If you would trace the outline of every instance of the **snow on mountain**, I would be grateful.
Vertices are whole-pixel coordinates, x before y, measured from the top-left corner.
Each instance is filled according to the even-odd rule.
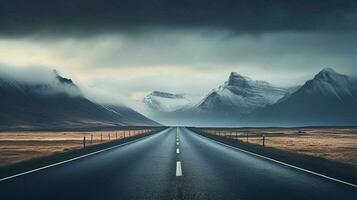
[[[148,116],[157,121],[162,123],[171,125],[175,124],[186,125],[223,126],[232,125],[242,116],[251,112],[256,109],[276,102],[283,97],[291,93],[291,89],[276,87],[266,82],[253,80],[247,77],[242,76],[235,72],[231,72],[229,78],[224,84],[213,90],[206,96],[199,101],[191,100],[195,98],[187,98],[187,96],[155,91],[145,97],[143,101],[147,108],[155,112],[148,112]]]
[[[155,91],[148,95],[143,99],[143,103],[149,108],[153,111],[166,112],[170,112],[179,110],[187,108],[191,103],[191,101],[187,99],[184,95],[180,94],[173,94],[165,92]]]
[[[315,76],[313,80],[307,82],[303,88],[306,92],[311,94],[314,93],[320,93],[325,96],[333,96],[337,99],[342,102],[347,101],[357,102],[357,82],[353,79],[345,75],[340,74],[336,72],[330,68],[325,68]]]
[[[276,102],[281,98],[288,94],[289,94],[289,89],[273,86],[267,82],[263,81],[252,80],[248,77],[243,76],[235,72],[232,72],[229,77],[228,81],[227,81],[222,85],[217,88],[212,90],[197,106],[198,111],[202,112],[227,114],[228,115],[232,113],[242,115],[252,112],[254,109],[268,105]]]
[[[330,68],[325,68],[318,73],[313,79],[309,80],[300,88],[295,92],[281,100],[275,104],[257,110],[245,118],[243,121],[252,125],[266,125],[270,126],[283,125],[291,126],[318,125],[357,125],[357,81],[354,79],[342,74],[336,72]]]

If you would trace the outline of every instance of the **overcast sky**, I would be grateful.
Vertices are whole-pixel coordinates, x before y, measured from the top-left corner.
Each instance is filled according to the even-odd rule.
[[[237,0],[139,0],[117,1],[74,0],[70,1],[56,0],[0,0],[0,63],[11,68],[25,68],[31,66],[40,66],[44,68],[56,69],[65,76],[73,79],[87,91],[100,94],[102,98],[109,98],[129,104],[141,99],[144,95],[154,90],[182,93],[198,96],[203,95],[226,80],[231,70],[255,79],[265,80],[277,85],[286,86],[301,85],[324,67],[331,67],[339,72],[353,75],[357,74],[357,1],[353,0]]]

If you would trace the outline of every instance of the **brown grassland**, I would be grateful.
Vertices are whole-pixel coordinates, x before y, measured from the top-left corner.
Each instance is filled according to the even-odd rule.
[[[129,136],[129,131],[120,130],[122,131],[84,132],[4,132],[0,133],[0,167],[3,166],[16,163],[35,158],[52,155],[53,154],[83,148],[83,138],[86,137],[86,146],[98,144],[121,138],[128,137],[140,134],[139,130],[131,130]]]
[[[313,128],[291,129],[285,129],[240,129],[234,130],[230,129],[222,130],[205,129],[205,132],[213,133],[247,142],[247,134],[248,136],[248,142],[251,143],[262,145],[263,141],[262,136],[265,135],[265,146],[300,153],[313,156],[320,157],[339,162],[350,164],[357,166],[357,128]]]

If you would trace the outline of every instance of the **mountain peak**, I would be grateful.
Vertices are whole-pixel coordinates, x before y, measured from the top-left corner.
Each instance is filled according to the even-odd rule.
[[[245,77],[241,75],[236,72],[231,72],[231,73],[228,80],[227,85],[230,86],[237,86],[242,87],[244,88],[249,87],[249,78],[247,77]]]
[[[156,96],[166,98],[183,98],[183,95],[178,94],[174,94],[166,92],[157,91],[153,91],[153,92],[148,95],[151,96]]]
[[[54,69],[53,72],[54,73],[56,78],[60,83],[69,85],[74,87],[77,88],[77,87],[73,82],[72,80],[61,76],[57,71],[57,70]]]
[[[323,69],[316,75],[314,79],[317,80],[326,82],[331,83],[336,82],[338,78],[344,75],[338,73],[331,68],[325,68]]]
[[[336,73],[334,69],[329,67],[325,68],[324,68],[319,72],[322,73]]]
[[[231,76],[243,77],[243,76],[236,72],[231,72],[230,75]]]

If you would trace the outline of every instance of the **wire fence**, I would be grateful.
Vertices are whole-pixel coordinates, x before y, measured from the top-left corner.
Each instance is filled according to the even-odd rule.
[[[254,133],[242,131],[229,130],[225,130],[207,129],[199,129],[202,131],[206,133],[222,137],[224,137],[249,143],[260,144],[263,146],[265,146],[267,138],[266,136],[271,134],[266,133],[262,132],[258,132]]]
[[[210,134],[243,142],[257,145],[300,153],[313,156],[320,157],[336,161],[356,165],[357,167],[357,128],[265,128],[267,129],[261,128],[236,129],[230,128],[200,128],[197,130]]]
[[[89,145],[90,145],[117,140],[128,138],[136,136],[143,135],[156,131],[161,130],[158,128],[149,128],[145,129],[141,129],[135,130],[136,129],[128,130],[115,131],[99,132],[86,134],[83,138],[82,143],[84,148]]]
[[[47,156],[53,154],[85,148],[95,145],[103,144],[108,142],[146,135],[155,132],[159,131],[163,128],[155,127],[149,128],[142,128],[122,130],[106,131],[92,131],[88,132],[84,131],[68,132],[4,132],[0,133],[0,166],[3,166],[39,157]]]

